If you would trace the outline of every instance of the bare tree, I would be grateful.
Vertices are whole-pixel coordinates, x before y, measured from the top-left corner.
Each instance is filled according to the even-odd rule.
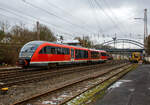
[[[51,41],[56,41],[57,40],[55,36],[53,34],[51,30],[45,25],[39,24],[39,28],[40,32],[39,30],[40,33],[39,38],[40,36],[40,40]]]
[[[8,21],[2,22],[4,21],[0,21],[0,27],[3,32],[9,31],[8,30],[10,27],[10,23],[9,25]]]
[[[80,42],[82,47],[92,48],[93,46],[92,40],[91,42],[88,36],[86,36],[82,38],[78,37],[73,38],[76,39]]]

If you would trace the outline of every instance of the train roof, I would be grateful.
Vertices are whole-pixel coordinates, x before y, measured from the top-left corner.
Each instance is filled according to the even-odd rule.
[[[26,45],[33,44],[38,45],[40,45],[46,42],[44,41],[31,41],[26,44]]]
[[[32,42],[28,42],[28,43],[24,45],[28,45],[33,44],[34,45],[38,45],[38,46],[45,43],[55,44],[62,45],[65,47],[79,48],[81,49],[92,50],[96,51],[107,52],[104,50],[91,49],[79,46],[75,46],[71,45],[63,44],[56,42],[42,41],[30,41]]]

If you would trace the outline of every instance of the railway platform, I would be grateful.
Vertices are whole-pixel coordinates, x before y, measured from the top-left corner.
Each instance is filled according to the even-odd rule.
[[[130,72],[120,80],[118,81],[109,88],[103,98],[99,99],[92,103],[92,105],[150,105],[150,64],[143,64],[141,65],[131,72]]]

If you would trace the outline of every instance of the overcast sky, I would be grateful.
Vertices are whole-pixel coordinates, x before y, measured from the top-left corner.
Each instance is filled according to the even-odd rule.
[[[95,44],[96,43],[101,43],[105,41],[112,40],[112,37],[114,37],[116,32],[117,39],[118,38],[127,38],[136,40],[142,42],[143,34],[143,20],[136,20],[133,18],[143,18],[144,16],[144,8],[148,8],[148,19],[149,19],[150,1],[148,0],[0,0],[0,21],[7,21],[11,24],[18,24],[21,22],[25,24],[28,29],[33,28],[33,24],[34,26],[37,20],[38,21],[43,24],[47,25],[55,34],[59,34],[63,35],[66,39],[72,39],[77,36],[89,36],[91,40],[93,40]],[[149,27],[149,21],[148,22],[148,29]]]

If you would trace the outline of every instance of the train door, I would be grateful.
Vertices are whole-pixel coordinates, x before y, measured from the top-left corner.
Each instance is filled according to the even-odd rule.
[[[74,49],[71,49],[71,61],[74,61]]]

